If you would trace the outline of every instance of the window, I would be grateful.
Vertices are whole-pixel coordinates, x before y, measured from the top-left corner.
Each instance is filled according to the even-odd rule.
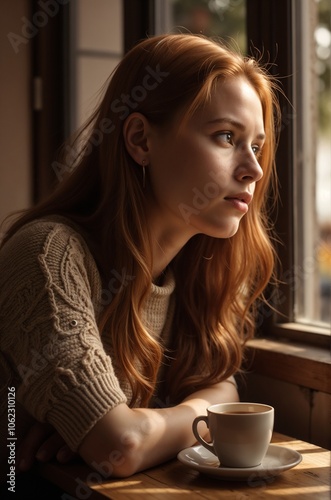
[[[296,34],[294,49],[296,56],[296,74],[294,78],[296,97],[294,104],[295,125],[296,160],[294,180],[296,206],[294,214],[295,222],[295,267],[296,289],[294,316],[295,321],[305,324],[326,324],[330,322],[331,278],[330,269],[331,241],[331,162],[330,124],[331,112],[330,73],[331,38],[330,23],[330,2],[323,0],[317,2],[294,2],[294,27]]]
[[[331,6],[329,0],[320,0],[318,3],[317,24],[314,29],[314,33],[316,57],[315,66],[318,79],[317,83],[318,103],[318,127],[317,150],[316,205],[319,234],[319,241],[317,257],[318,263],[319,282],[321,300],[319,310],[319,318],[326,323],[331,324]]]

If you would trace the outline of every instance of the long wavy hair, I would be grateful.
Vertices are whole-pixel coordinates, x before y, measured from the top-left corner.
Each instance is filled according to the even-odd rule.
[[[131,404],[147,405],[156,390],[157,374],[164,359],[167,366],[163,395],[175,403],[194,391],[225,379],[239,370],[242,364],[244,343],[254,335],[256,308],[273,273],[275,255],[272,243],[270,222],[268,218],[268,203],[274,198],[275,174],[274,160],[279,117],[276,84],[265,68],[254,59],[232,52],[220,43],[199,35],[171,34],[145,39],[128,52],[112,74],[103,98],[93,115],[72,144],[65,146],[63,159],[53,165],[57,172],[70,172],[49,198],[24,213],[11,227],[7,234],[6,240],[23,225],[31,220],[53,214],[63,215],[79,225],[88,236],[88,243],[99,268],[103,283],[106,289],[113,269],[135,278],[123,282],[111,301],[103,307],[98,319],[102,335],[109,335],[121,374],[130,382],[133,394]],[[200,234],[191,238],[171,263],[176,282],[176,301],[173,325],[173,343],[165,358],[163,346],[144,328],[140,314],[151,287],[151,237],[147,221],[148,198],[152,195],[149,182],[143,190],[142,168],[136,164],[126,150],[122,132],[125,119],[133,111],[141,113],[153,123],[171,125],[173,116],[180,108],[184,110],[184,120],[207,102],[219,79],[244,76],[256,91],[262,103],[266,139],[259,161],[264,174],[257,184],[249,212],[241,221],[238,232],[230,239],[218,239]]]

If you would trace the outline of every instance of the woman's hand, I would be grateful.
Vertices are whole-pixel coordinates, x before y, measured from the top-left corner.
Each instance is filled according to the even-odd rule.
[[[64,463],[68,462],[75,455],[66,444],[62,437],[54,429],[50,424],[35,422],[26,433],[18,449],[17,460],[19,470],[23,472],[29,470],[32,466],[36,459],[42,462],[46,462],[56,457],[59,462]]]

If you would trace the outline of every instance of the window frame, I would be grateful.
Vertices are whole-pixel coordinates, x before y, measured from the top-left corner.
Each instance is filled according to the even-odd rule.
[[[124,25],[123,29],[124,35],[124,53],[131,49],[134,45],[142,39],[152,35],[155,33],[156,16],[156,11],[155,0],[126,0],[123,2],[124,16]]]
[[[53,191],[57,183],[54,170],[50,167],[59,149],[68,135],[69,125],[68,115],[69,97],[69,59],[67,47],[67,41],[69,37],[69,4],[59,6],[58,14],[47,17],[47,23],[39,29],[32,39],[32,59],[31,64],[32,80],[31,84],[32,106],[32,161],[32,199],[33,205],[46,197]],[[30,0],[30,19],[32,19],[42,11],[37,0]]]

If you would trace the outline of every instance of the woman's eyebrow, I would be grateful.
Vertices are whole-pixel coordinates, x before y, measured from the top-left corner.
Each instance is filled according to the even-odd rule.
[[[221,118],[216,118],[208,121],[207,124],[215,124],[213,123],[227,124],[231,125],[244,132],[246,129],[245,125],[238,121],[231,118],[225,117],[223,118],[219,117]],[[262,140],[264,140],[266,136],[264,132],[262,132],[257,135],[257,139]]]

